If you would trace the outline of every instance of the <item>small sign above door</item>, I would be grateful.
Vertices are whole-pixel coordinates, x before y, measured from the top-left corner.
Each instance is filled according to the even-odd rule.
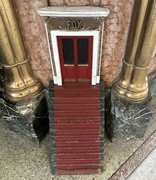
[[[81,29],[82,27],[81,23],[83,22],[80,20],[69,20],[66,22],[67,26],[66,25],[67,29],[71,30],[72,29]]]

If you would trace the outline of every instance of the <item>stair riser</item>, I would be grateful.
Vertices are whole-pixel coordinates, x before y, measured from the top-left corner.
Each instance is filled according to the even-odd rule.
[[[55,112],[54,116],[57,117],[64,117],[64,116],[68,117],[72,117],[73,119],[81,117],[83,117],[87,118],[88,116],[95,117],[98,115],[100,116],[100,112],[88,112],[87,114],[84,112],[74,112],[76,113],[72,112]]]
[[[93,86],[87,87],[83,86],[85,87],[70,87],[67,85],[69,87],[65,87],[63,84],[63,87],[61,87],[55,86],[54,88],[56,93],[57,92],[76,92],[74,91],[78,92],[82,92],[82,93],[87,91],[88,92],[100,92],[99,87],[94,86],[92,87]]]
[[[100,104],[100,102],[99,98],[76,98],[78,99],[72,98],[54,98],[54,104],[68,104],[66,103],[71,104],[83,104],[81,105],[88,104],[96,104],[94,103],[99,104]]]
[[[79,92],[75,91],[77,92],[55,92],[54,95],[55,98],[60,97],[64,98],[65,97],[72,97],[77,98],[92,97],[99,97],[100,96],[100,92],[92,92],[94,93],[90,92],[85,91],[87,92]]]
[[[94,146],[92,147],[100,146],[100,142],[94,142],[94,144],[88,143],[83,142],[85,143],[80,142],[82,143],[70,143],[72,144],[66,143],[57,143],[55,144],[55,148],[66,148],[75,146],[76,147],[82,147],[82,146],[86,147],[90,147]]]
[[[85,148],[79,149],[75,148],[67,149],[59,149],[55,150],[55,152],[56,154],[61,153],[70,153],[74,151],[75,153],[79,153],[79,154],[83,153],[87,153],[85,154],[90,153],[99,153],[100,152],[100,148],[96,147],[97,148],[92,147],[94,148],[90,149],[83,147]]]
[[[61,160],[56,160],[57,167],[58,166],[62,164],[64,165],[73,164],[78,164],[76,165],[80,164],[78,165],[84,164],[88,165],[89,164],[99,164],[100,162],[100,160],[98,159],[89,159],[85,160],[87,159],[84,159],[80,160],[70,160],[70,163],[69,160],[63,160],[65,161]]]
[[[73,117],[63,116],[65,117],[55,117],[54,121],[65,121],[70,123],[71,120],[71,124],[73,122],[82,123],[86,123],[87,121],[87,123],[91,122],[89,123],[96,122],[94,123],[98,122],[99,124],[100,118],[98,115],[94,117],[90,116],[86,117],[87,118],[81,117],[75,117],[73,120]]]
[[[85,159],[94,158],[99,158],[103,156],[103,154],[98,152],[99,153],[89,153],[88,151],[87,155],[87,157],[85,153],[83,154],[81,154],[73,152],[71,153],[65,153],[57,154],[57,158],[55,153],[54,156],[53,154],[54,158],[52,157],[54,159],[70,159],[68,160],[73,159],[83,159],[81,158]],[[99,156],[100,155],[102,156]]]
[[[78,144],[82,145],[80,144],[85,145],[87,145],[85,146],[93,144],[97,144],[104,143],[98,139],[99,140],[88,140],[86,143],[86,141],[82,139],[83,140],[78,140],[74,141],[76,140],[71,140],[63,141],[61,140],[56,142],[56,141],[52,144],[56,145],[54,144],[58,145],[62,145],[66,146],[67,144],[67,147],[70,143],[72,145],[73,144],[78,145],[76,144],[80,145]]]
[[[54,112],[56,110],[57,111],[61,109],[62,110],[68,110],[66,111],[71,110],[73,111],[74,109],[75,111],[79,110],[84,111],[89,109],[92,110],[100,110],[100,106],[98,105],[99,106],[95,105],[88,105],[88,104],[84,106],[80,104],[67,104],[69,105],[56,104],[54,107]]]
[[[71,132],[71,133],[76,131],[77,132],[83,132],[81,133],[85,132],[100,131],[100,133],[103,129],[104,128],[99,126],[95,127],[96,126],[85,127],[79,126],[81,127],[74,126],[76,127],[69,127],[63,128],[65,127],[60,127],[56,126],[55,128],[55,132],[60,132],[58,131],[63,132]]]
[[[65,169],[63,170],[67,169],[71,169],[70,170],[77,168],[77,169],[81,168],[86,169],[90,169],[88,168],[93,169],[97,167],[97,166],[101,166],[101,164],[99,163],[92,163],[94,164],[90,163],[86,164],[85,163],[83,164],[69,164],[63,165],[65,164],[59,164],[57,167],[57,169]]]
[[[61,116],[65,117],[63,116],[70,117],[74,117],[72,118],[78,117],[76,118],[82,117],[86,117],[90,116],[94,117],[99,115],[100,117],[100,112],[97,111],[93,111],[89,112],[91,111],[86,111],[86,113],[82,111],[81,112],[77,111],[67,111],[69,112],[63,111],[56,111],[58,112],[55,111],[54,117],[63,117]]]
[[[99,169],[98,171],[98,167],[96,167],[93,169],[88,168],[86,169],[87,168],[83,169],[84,168],[79,169],[65,170],[61,170],[57,169],[56,172],[57,175],[68,175],[66,174],[70,175],[74,175],[87,174],[96,174],[101,172]]]
[[[89,123],[91,124],[87,123],[88,124],[84,123],[75,123],[77,124],[70,123],[72,124],[68,123],[58,123],[56,124],[56,123],[52,125],[58,125],[55,127],[64,129],[68,128],[66,129],[71,128],[76,128],[74,127],[79,128],[87,128],[96,127],[100,127],[100,123]]]
[[[61,126],[61,124],[67,124],[65,125],[72,124],[73,124],[74,122],[75,126],[79,126],[76,124],[85,124],[83,125],[92,124],[99,123],[99,121],[95,119],[96,120],[88,120],[86,116],[86,118],[84,117],[83,116],[83,120],[65,120],[67,119],[63,120],[56,120],[50,124],[51,127],[58,126],[56,125]],[[105,124],[102,125],[101,123],[101,127],[105,126],[103,125]]]
[[[84,135],[79,136],[81,135],[74,135],[70,136],[70,135],[66,137],[65,137],[61,135],[62,136],[57,136],[55,137],[55,141],[61,142],[58,140],[61,139],[61,141],[74,141],[72,140],[78,141],[82,141],[80,140],[88,142],[89,141],[95,141],[95,142],[99,140],[99,137],[103,136],[101,135],[96,136],[98,135],[90,135],[84,134],[86,135],[82,134]]]
[[[101,130],[101,127],[100,126],[96,126],[92,125],[94,126],[85,127],[81,126],[77,126],[73,127],[74,126],[70,127],[65,127],[61,126],[57,127],[59,126],[55,127],[55,132],[58,131],[62,131],[60,132],[65,131],[72,131],[70,132],[75,131],[82,131],[80,130],[85,131],[93,131],[93,130],[97,131]]]

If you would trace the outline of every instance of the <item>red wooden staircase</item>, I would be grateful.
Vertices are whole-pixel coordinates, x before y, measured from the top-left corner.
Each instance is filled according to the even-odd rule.
[[[100,90],[100,85],[92,86],[88,83],[67,83],[61,86],[54,85],[53,92],[51,89],[51,95],[53,95],[53,104],[49,105],[49,113],[53,116],[50,121],[51,132],[52,138],[52,150],[53,152],[51,160],[52,162],[52,173],[57,175],[66,174],[83,174],[100,173],[103,169],[103,153],[104,121],[104,114],[103,116],[104,108],[104,103],[103,94]]]

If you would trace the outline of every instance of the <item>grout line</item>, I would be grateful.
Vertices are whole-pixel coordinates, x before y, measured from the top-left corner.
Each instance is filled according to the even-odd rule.
[[[147,140],[135,151],[125,163],[121,166],[120,167],[109,179],[110,180],[123,180],[127,178],[133,171],[145,158],[156,146],[156,131],[154,131],[148,139],[147,137]]]

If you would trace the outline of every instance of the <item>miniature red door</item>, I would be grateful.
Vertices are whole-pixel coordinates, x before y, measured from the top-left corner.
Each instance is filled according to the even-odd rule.
[[[74,82],[78,81],[81,82],[86,81],[90,81],[91,79],[92,65],[92,61],[93,37],[91,36],[79,37],[81,36],[59,36],[57,37],[59,53],[61,68],[62,76],[62,80],[66,82]]]

